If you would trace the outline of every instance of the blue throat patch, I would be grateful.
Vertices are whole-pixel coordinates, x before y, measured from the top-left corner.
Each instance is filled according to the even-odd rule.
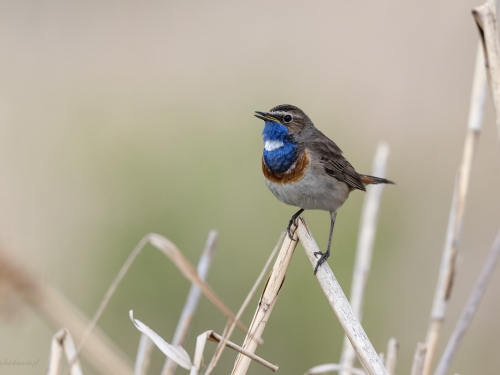
[[[272,141],[273,142],[282,142],[284,145],[271,151],[264,149],[263,155],[265,163],[270,170],[275,173],[285,173],[293,164],[297,158],[297,146],[290,138],[290,133],[286,126],[276,122],[266,121],[262,134],[263,136],[264,142]]]

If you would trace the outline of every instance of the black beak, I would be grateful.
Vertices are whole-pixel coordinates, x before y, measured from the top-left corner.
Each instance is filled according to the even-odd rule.
[[[265,121],[268,121],[279,122],[276,118],[272,116],[267,112],[256,111],[254,112],[258,114],[255,114],[254,116]]]

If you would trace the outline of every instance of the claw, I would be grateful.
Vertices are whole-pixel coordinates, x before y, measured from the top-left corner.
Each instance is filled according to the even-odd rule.
[[[293,236],[290,230],[291,227],[294,223],[297,227],[296,221],[299,216],[304,210],[305,209],[302,209],[300,210],[294,214],[288,224],[287,229],[287,233],[290,239],[294,241]]]
[[[330,254],[328,252],[324,253],[320,252],[315,252],[314,254],[316,258],[317,255],[321,255],[316,264],[314,271],[314,275],[316,275],[317,272],[319,267],[324,263],[326,262]]]
[[[291,226],[293,223],[293,222],[291,219],[290,221],[287,228],[287,233],[290,239],[293,241],[293,236],[290,230]]]
[[[293,234],[291,233],[291,229],[290,231],[292,225],[297,225],[296,223],[297,219],[293,220],[294,219],[290,220],[288,225],[287,228],[287,233],[289,237],[292,241],[296,241],[293,238]]]

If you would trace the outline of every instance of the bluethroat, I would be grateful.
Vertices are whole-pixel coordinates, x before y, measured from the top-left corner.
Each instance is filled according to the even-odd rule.
[[[319,257],[314,270],[314,275],[330,255],[330,249],[333,230],[338,210],[347,199],[351,191],[356,190],[366,191],[365,184],[395,184],[387,179],[357,173],[351,164],[343,157],[341,149],[331,140],[316,128],[308,116],[300,108],[290,105],[284,104],[275,107],[267,112],[256,111],[255,116],[265,121],[263,132],[264,148],[262,160],[262,170],[266,184],[273,194],[282,202],[300,208],[292,217],[288,224],[287,232],[291,239],[290,227],[304,210],[321,210],[330,212],[331,221],[328,244],[326,252],[317,252],[313,255]]]

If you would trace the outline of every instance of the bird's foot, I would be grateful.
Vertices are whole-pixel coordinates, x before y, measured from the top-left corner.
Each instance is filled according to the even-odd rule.
[[[318,252],[314,252],[314,256],[317,258],[318,254],[320,257],[317,262],[314,270],[314,274],[315,276],[317,272],[319,267],[324,263],[326,262],[330,255],[329,251],[328,251],[325,253],[324,253],[320,251],[316,251]]]
[[[289,222],[287,228],[287,233],[289,237],[292,241],[296,241],[293,238],[293,234],[291,232],[291,227],[292,225],[296,225],[296,222],[297,218],[292,217],[292,218]]]
[[[293,235],[290,230],[292,225],[298,226],[297,225],[296,220],[304,210],[305,209],[301,209],[293,215],[288,224],[287,229],[287,233],[289,237],[294,242]]]

